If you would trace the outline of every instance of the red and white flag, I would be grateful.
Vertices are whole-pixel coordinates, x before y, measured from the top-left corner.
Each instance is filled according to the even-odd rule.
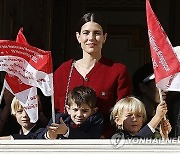
[[[156,85],[159,89],[166,91],[180,91],[180,74],[179,76],[180,68],[180,64],[173,48],[163,28],[157,18],[151,7],[150,2],[150,0],[146,0],[146,9],[147,19],[148,33],[150,45],[151,53],[155,77]]]
[[[8,74],[7,73],[5,77],[4,84],[5,88],[9,90],[12,94],[14,94],[17,99],[18,99],[20,103],[23,107],[30,118],[30,122],[34,123],[37,122],[38,118],[38,104],[37,93],[37,89],[36,87],[32,87],[21,82],[16,76],[12,76]]]
[[[45,96],[51,96],[53,93],[53,82],[52,63],[51,52],[49,51],[44,51],[34,47],[16,42],[7,40],[6,41],[2,40],[4,41],[0,41],[0,71],[4,71],[8,73],[9,74],[17,76],[22,82],[28,85],[40,88]]]
[[[10,75],[6,75],[5,85],[7,89],[13,93],[21,103],[24,108],[29,116],[32,122],[36,122],[38,119],[38,101],[36,96],[37,94],[37,86],[41,89],[44,95],[48,96],[53,95],[53,87],[52,70],[52,66],[51,53],[48,51],[44,51],[34,47],[30,46],[27,42],[22,32],[21,28],[17,36],[16,42],[12,41],[8,41],[6,40],[0,41],[0,71],[5,71]]]
[[[5,79],[4,82],[4,86],[20,101],[20,103],[23,107],[30,118],[30,122],[35,123],[38,119],[38,105],[37,92],[37,88],[23,83],[17,76],[13,76],[9,74],[6,73]],[[29,45],[26,40],[26,39],[23,34],[23,29],[21,28],[18,33],[16,40],[16,42],[18,42],[24,44]]]

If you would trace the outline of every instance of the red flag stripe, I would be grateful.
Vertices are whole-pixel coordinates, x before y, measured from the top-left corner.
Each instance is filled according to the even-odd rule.
[[[155,77],[156,83],[157,83],[163,79],[168,78],[170,78],[170,76],[175,74],[180,71],[179,62],[175,54],[172,46],[164,30],[153,11],[150,5],[150,4],[149,0],[146,0],[146,8],[147,18],[148,32],[150,45],[152,60],[154,68]]]
[[[30,65],[40,71],[42,71],[46,73],[52,73],[52,61],[51,52],[49,51],[44,51],[34,47],[27,45],[22,44],[14,41],[10,41],[6,40],[8,41],[0,41],[0,56],[11,56],[20,57],[26,60]]]

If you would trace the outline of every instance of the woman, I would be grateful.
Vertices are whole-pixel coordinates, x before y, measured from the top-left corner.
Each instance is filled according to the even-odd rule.
[[[109,118],[110,113],[110,109],[114,106],[115,102],[124,97],[130,94],[131,89],[129,77],[126,68],[123,64],[113,62],[113,61],[102,56],[101,50],[106,40],[107,35],[105,23],[97,16],[93,13],[87,13],[81,18],[76,34],[77,39],[82,48],[83,54],[82,58],[78,60],[74,60],[72,59],[64,63],[55,71],[54,78],[54,84],[55,108],[57,112],[65,112],[65,106],[68,92],[76,86],[81,85],[88,86],[92,88],[96,91],[97,97],[98,99],[97,104],[99,111],[103,114],[105,126],[104,127],[103,135],[106,139],[112,136],[112,130]]]

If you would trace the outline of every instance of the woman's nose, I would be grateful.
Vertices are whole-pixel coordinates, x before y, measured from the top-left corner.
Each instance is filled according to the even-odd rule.
[[[94,34],[93,33],[89,33],[89,40],[93,40],[94,38]]]

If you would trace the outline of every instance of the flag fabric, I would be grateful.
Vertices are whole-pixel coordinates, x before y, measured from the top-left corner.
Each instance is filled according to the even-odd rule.
[[[147,20],[148,32],[150,47],[152,60],[154,71],[156,86],[160,89],[166,91],[180,91],[180,74],[179,76],[180,68],[180,64],[176,55],[174,49],[163,28],[158,20],[158,19],[152,9],[150,4],[150,0],[146,0],[146,10]],[[177,85],[174,84],[177,83]]]
[[[175,48],[174,46],[174,50],[177,57],[180,63],[180,46],[176,46]]]
[[[41,90],[45,96],[51,96],[53,93],[53,82],[52,63],[51,52],[49,51],[44,51],[34,47],[16,42],[15,41],[3,40],[4,41],[0,41],[0,71],[4,71],[8,73],[9,74],[16,76],[24,83],[28,85],[40,88]]]
[[[23,33],[23,28],[20,28],[19,32],[18,33],[16,38],[16,42],[23,43],[21,44],[29,45]]]
[[[28,115],[30,119],[30,122],[33,123],[37,122],[38,118],[38,104],[37,93],[37,89],[36,87],[32,87],[23,83],[15,76],[11,76],[10,74],[6,74],[5,78],[4,83],[5,88],[11,92],[19,101],[21,105],[22,105]]]
[[[37,48],[32,47],[27,43],[26,39],[23,34],[23,29],[21,28],[18,33],[16,40],[16,42],[10,41],[0,41],[0,70],[3,70],[7,72],[4,83],[5,87],[13,94],[15,95],[28,114],[32,123],[35,123],[38,119],[38,111],[37,86],[41,89],[44,95],[49,96],[53,94],[52,67],[51,55],[50,52],[41,50]]]
[[[172,79],[171,84],[168,88],[167,90],[170,91],[180,91],[180,73],[176,73]],[[179,62],[180,62],[180,46],[175,47],[173,48],[177,57]]]
[[[9,75],[11,74],[6,73],[5,79],[4,82],[4,86],[18,99],[20,103],[23,107],[30,118],[30,122],[34,123],[37,122],[38,118],[38,105],[37,92],[37,88],[23,83],[17,76]],[[26,39],[23,34],[23,28],[21,28],[18,33],[16,40],[16,42],[18,42],[24,44],[29,45],[26,40]]]

